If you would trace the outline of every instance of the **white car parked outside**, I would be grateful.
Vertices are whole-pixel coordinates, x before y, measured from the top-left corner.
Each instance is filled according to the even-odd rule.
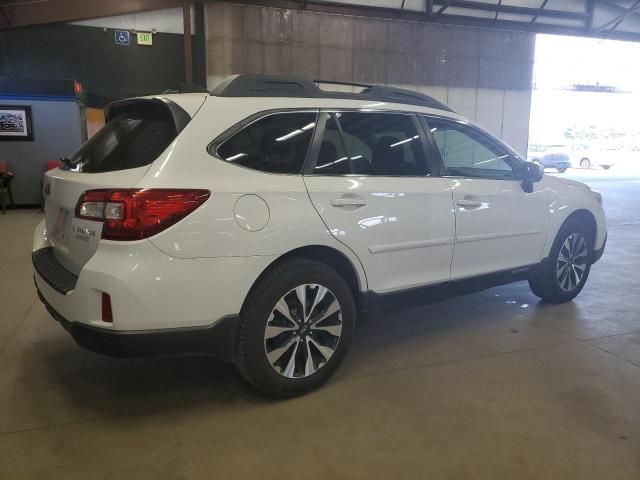
[[[84,348],[117,356],[135,356],[204,353],[231,360],[246,379],[271,396],[297,395],[318,387],[333,374],[347,351],[357,320],[368,310],[431,300],[519,280],[528,280],[534,293],[548,302],[568,302],[582,290],[592,265],[603,254],[607,233],[601,195],[578,182],[545,176],[539,166],[528,162],[501,141],[428,96],[388,87],[367,86],[358,94],[327,92],[310,80],[293,77],[242,75],[227,79],[212,93],[162,95],[115,102],[106,111],[107,125],[65,162],[65,166],[45,174],[45,221],[36,229],[33,248],[36,287],[48,310]]]

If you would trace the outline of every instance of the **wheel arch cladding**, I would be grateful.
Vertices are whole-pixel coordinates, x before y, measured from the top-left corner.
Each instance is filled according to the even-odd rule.
[[[578,221],[584,225],[588,231],[592,249],[595,248],[595,241],[597,237],[597,223],[593,214],[589,211],[585,209],[580,209],[571,213],[565,220],[562,225],[563,226],[570,220],[574,220]]]
[[[319,245],[299,247],[290,251],[279,257],[270,264],[264,270],[252,285],[250,292],[269,271],[285,260],[292,258],[304,258],[317,261],[326,264],[334,269],[344,278],[348,285],[358,306],[361,300],[362,292],[366,292],[366,285],[362,285],[355,267],[349,258],[341,252],[331,247]]]

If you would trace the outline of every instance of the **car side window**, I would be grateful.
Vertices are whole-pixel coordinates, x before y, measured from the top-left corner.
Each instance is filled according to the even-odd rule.
[[[314,173],[325,175],[342,175],[351,173],[349,158],[343,139],[336,120],[334,114],[324,114],[326,117],[325,127],[316,165],[314,169]]]
[[[264,172],[290,174],[301,173],[313,134],[316,123],[317,114],[313,112],[293,112],[291,113],[277,113],[266,116],[248,125],[220,144],[216,150],[217,155],[228,162]]]
[[[427,118],[428,125],[440,151],[448,176],[456,176],[476,178],[499,179],[507,180],[516,178],[512,165],[513,159],[507,150],[479,131],[463,123],[433,118]]]
[[[427,174],[426,156],[416,125],[411,115],[391,113],[357,112],[337,112],[328,114],[320,151],[314,173],[326,175],[338,175],[350,173],[358,175],[379,176],[423,176]]]

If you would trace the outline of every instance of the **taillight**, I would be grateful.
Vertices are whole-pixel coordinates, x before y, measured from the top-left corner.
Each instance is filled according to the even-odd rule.
[[[176,223],[199,207],[209,198],[210,194],[209,190],[181,189],[103,189],[99,190],[90,190],[83,193],[76,206],[76,217],[84,219],[104,222],[102,238],[112,240],[134,240],[143,239],[154,235]]]

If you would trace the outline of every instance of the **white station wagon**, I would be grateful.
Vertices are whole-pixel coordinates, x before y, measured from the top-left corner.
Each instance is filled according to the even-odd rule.
[[[601,195],[578,182],[545,176],[538,165],[529,163],[503,142],[426,95],[384,86],[363,85],[360,94],[321,90],[315,81],[294,77],[239,75],[228,78],[212,92],[159,95],[116,102],[106,109],[106,126],[44,180],[45,218],[34,233],[33,260],[37,290],[48,310],[84,348],[115,356],[210,354],[234,362],[242,376],[262,391],[273,396],[299,395],[320,386],[334,373],[347,351],[358,318],[370,310],[427,301],[526,279],[535,294],[550,303],[572,300],[585,285],[591,266],[603,254],[607,233]]]

